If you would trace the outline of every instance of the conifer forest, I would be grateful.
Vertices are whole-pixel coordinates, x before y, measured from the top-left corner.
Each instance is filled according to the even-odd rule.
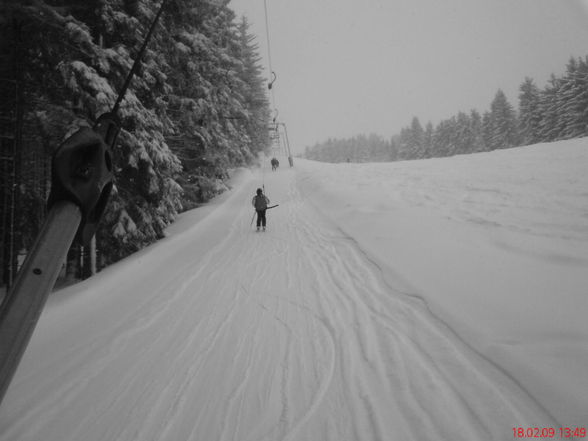
[[[114,186],[91,251],[75,244],[70,251],[60,282],[83,278],[163,237],[165,229],[179,212],[198,206],[226,188],[226,179],[231,168],[254,164],[259,153],[269,148],[268,123],[270,110],[255,36],[250,34],[247,19],[236,17],[227,0],[172,0],[167,2],[135,76],[120,106],[121,131],[113,153]],[[92,127],[98,117],[112,108],[162,1],[152,0],[8,0],[0,5],[0,197],[2,254],[0,258],[1,285],[10,285],[19,265],[30,248],[46,215],[46,202],[50,190],[52,153],[70,135],[81,127]]]
[[[482,113],[474,109],[468,112],[461,112],[434,125],[430,121],[423,127],[417,116],[413,117],[410,125],[401,129],[399,134],[387,140],[376,134],[355,136],[349,139],[330,139],[306,148],[305,158],[330,162],[345,162],[392,161],[441,157],[549,142],[588,136],[588,57],[580,58],[570,58],[563,75],[557,76],[553,74],[542,90],[532,78],[526,77],[519,87],[518,110],[511,104],[502,90],[497,91],[490,105],[490,109]]]

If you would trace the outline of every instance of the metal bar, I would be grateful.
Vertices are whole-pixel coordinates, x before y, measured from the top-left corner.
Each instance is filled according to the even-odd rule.
[[[14,284],[3,303],[0,312],[0,404],[3,398],[28,344],[48,296],[54,285],[82,219],[82,215],[79,207],[70,201],[58,201],[51,209],[34,245],[17,276]]]
[[[285,135],[287,151],[288,157],[291,157],[291,153],[290,148],[288,137],[287,130],[285,123],[279,123],[283,126]]]

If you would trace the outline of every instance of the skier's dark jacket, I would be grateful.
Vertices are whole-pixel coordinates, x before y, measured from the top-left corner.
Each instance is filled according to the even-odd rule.
[[[252,204],[255,208],[257,211],[266,210],[268,205],[269,205],[270,201],[265,195],[261,194],[259,195],[255,195],[252,200]]]

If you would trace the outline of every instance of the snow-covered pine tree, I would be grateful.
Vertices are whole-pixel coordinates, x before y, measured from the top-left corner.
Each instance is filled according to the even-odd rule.
[[[423,158],[428,158],[432,157],[433,153],[433,144],[434,128],[432,122],[428,121],[425,128],[423,143]]]
[[[411,155],[411,138],[410,127],[403,127],[400,131],[399,137],[398,152],[397,150],[398,156],[398,160],[403,160],[410,159]]]
[[[228,167],[249,164],[256,156],[256,152],[268,147],[267,126],[269,111],[257,62],[256,47],[251,44],[252,37],[248,36],[246,25],[236,25],[234,13],[227,6],[227,2],[213,2],[202,0],[178,0],[165,18],[167,36],[170,43],[166,50],[169,66],[168,75],[170,86],[168,114],[171,122],[167,135],[173,149],[181,159],[184,169],[179,178],[186,191],[187,204],[193,205],[208,199],[223,188],[222,180]]]
[[[580,59],[571,58],[566,68],[566,72],[561,80],[557,98],[558,104],[558,130],[561,139],[569,139],[579,137],[585,135],[588,124],[585,112],[588,106],[588,69],[584,60]]]
[[[388,142],[380,136],[372,133],[368,137],[367,143],[368,155],[368,161],[385,161],[389,160],[389,151],[390,147]]]
[[[539,89],[531,78],[526,77],[524,81],[519,88],[519,130],[521,137],[521,141],[522,145],[528,145],[540,142],[540,123],[541,119],[540,108],[540,93]]]
[[[457,138],[457,125],[456,118],[455,116],[448,119],[441,121],[436,127],[433,138],[434,152],[434,157],[441,157],[450,156],[456,154]]]
[[[397,134],[391,137],[389,143],[389,147],[388,160],[392,161],[396,161],[399,160],[400,140],[400,136]]]
[[[449,139],[447,139],[447,131],[448,121],[440,121],[435,127],[433,135],[431,157],[438,157],[449,156],[450,154],[448,151]]]
[[[489,111],[485,111],[482,116],[482,136],[484,145],[487,151],[492,150],[491,142],[492,130],[492,120],[491,115]]]
[[[486,150],[486,147],[484,143],[483,128],[483,120],[481,114],[476,110],[474,109],[470,111],[470,128],[472,135],[472,143],[469,152],[481,152]]]
[[[456,144],[454,154],[463,154],[472,152],[475,139],[475,135],[472,130],[472,124],[469,115],[463,112],[458,112],[456,120]]]
[[[265,82],[259,52],[259,47],[255,41],[255,37],[249,33],[249,24],[244,16],[238,26],[239,45],[237,54],[242,64],[239,74],[245,87],[242,95],[244,99],[244,105],[246,112],[246,118],[240,121],[244,127],[247,137],[241,141],[255,157],[258,152],[266,150],[270,144],[268,126],[268,122],[270,118],[270,108],[266,93]]]
[[[490,122],[491,126],[490,133],[489,146],[493,149],[510,148],[518,145],[517,120],[516,113],[503,91],[499,89],[496,93],[491,105],[490,116]]]
[[[411,152],[410,157],[413,159],[419,159],[424,157],[424,137],[425,133],[419,120],[418,117],[413,117],[410,128],[410,132],[409,148]]]
[[[399,159],[416,159],[424,157],[425,153],[424,151],[425,147],[424,145],[425,133],[419,120],[416,116],[412,118],[411,126],[402,128],[399,137]]]
[[[72,128],[84,120],[77,115],[79,103],[70,99],[58,69],[63,60],[88,59],[93,56],[92,48],[88,46],[84,34],[87,28],[71,14],[76,10],[76,5],[64,4],[54,6],[41,1],[7,1],[0,4],[0,14],[3,18],[1,25],[5,32],[15,25],[19,28],[22,36],[17,43],[12,37],[0,39],[0,45],[16,45],[14,53],[18,55],[18,79],[22,102],[22,122],[20,150],[19,197],[15,212],[17,229],[15,249],[25,254],[31,246],[44,219],[50,176],[50,158],[53,152]]]
[[[548,83],[541,92],[539,102],[539,111],[541,115],[541,119],[539,123],[539,134],[541,142],[549,142],[554,141],[560,138],[560,134],[558,124],[558,117],[560,110],[558,104],[558,97],[560,86],[560,80],[558,79],[552,74]]]
[[[142,61],[140,70],[133,80],[119,109],[122,126],[118,144],[114,152],[115,176],[115,187],[109,204],[104,216],[104,228],[100,229],[97,236],[103,264],[115,261],[162,237],[166,226],[172,222],[181,206],[180,198],[182,190],[174,178],[181,169],[178,158],[171,152],[163,136],[164,124],[161,119],[165,109],[164,98],[169,88],[164,73],[166,62],[158,48],[157,31]],[[92,24],[94,35],[86,32],[87,43],[93,45],[95,56],[90,60],[73,60],[65,62],[59,67],[72,96],[82,104],[90,121],[94,121],[99,115],[111,109],[157,11],[159,4],[151,0],[140,0],[133,2],[121,2],[114,0],[103,0],[95,11],[95,17]]]
[[[106,0],[81,3],[76,2],[55,4],[38,1],[18,4],[17,13],[27,27],[27,38],[22,50],[25,61],[24,76],[27,80],[28,103],[34,104],[28,115],[37,119],[39,143],[55,149],[64,138],[82,125],[91,126],[99,115],[111,108],[154,13],[155,1],[124,2]],[[116,186],[101,229],[100,252],[105,261],[115,260],[161,236],[164,228],[173,218],[179,206],[180,189],[173,180],[173,174],[179,170],[179,163],[166,146],[162,136],[162,125],[157,114],[158,96],[165,91],[165,78],[161,76],[160,60],[152,49],[147,55],[140,74],[135,78],[120,109],[123,126],[119,146],[115,151]],[[132,219],[126,223],[120,219]]]

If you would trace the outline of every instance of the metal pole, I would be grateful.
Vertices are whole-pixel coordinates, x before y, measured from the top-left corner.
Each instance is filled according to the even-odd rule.
[[[82,215],[79,207],[70,201],[59,201],[51,209],[34,245],[17,276],[14,284],[7,296],[0,311],[0,402],[1,402],[28,344],[47,298],[53,287],[82,219]]]
[[[288,137],[287,130],[285,123],[279,123],[283,126],[284,130],[285,137],[287,150],[287,154],[290,166],[292,167],[293,165],[293,161],[291,153],[290,148]]]

